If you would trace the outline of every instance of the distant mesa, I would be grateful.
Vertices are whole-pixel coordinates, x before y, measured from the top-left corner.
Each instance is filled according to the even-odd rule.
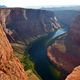
[[[44,7],[40,9],[52,11],[65,10],[77,10],[75,11],[80,10],[80,6],[66,6],[62,7]]]

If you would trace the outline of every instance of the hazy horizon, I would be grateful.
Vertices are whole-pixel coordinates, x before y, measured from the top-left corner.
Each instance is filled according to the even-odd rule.
[[[0,0],[0,5],[4,5],[8,7],[17,7],[30,8],[36,8],[49,7],[62,7],[75,6],[80,6],[80,1],[78,0],[72,1],[74,0],[44,0],[46,1],[40,0],[13,0],[15,1],[11,0]]]

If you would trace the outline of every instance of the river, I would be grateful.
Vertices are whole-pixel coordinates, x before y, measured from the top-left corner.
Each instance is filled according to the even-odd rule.
[[[55,42],[56,39],[66,33],[67,32],[63,29],[60,29],[55,32],[51,32],[49,33],[45,36],[39,39],[38,39],[32,43],[31,44],[31,45],[28,49],[28,54],[29,52],[31,59],[32,57],[34,64],[35,62],[35,68],[36,70],[43,80],[61,80],[61,77],[64,75],[61,71],[57,70],[58,69],[54,66],[56,65],[52,65],[49,60],[47,56],[47,46],[48,46]]]

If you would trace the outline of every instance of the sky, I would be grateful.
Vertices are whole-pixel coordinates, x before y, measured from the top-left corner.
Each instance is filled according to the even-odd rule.
[[[73,6],[77,5],[75,6],[79,5],[78,6],[80,5],[80,0],[0,0],[0,5],[5,5],[9,7],[19,7],[30,8],[34,7],[33,8],[46,7],[57,7],[68,6],[72,5]]]

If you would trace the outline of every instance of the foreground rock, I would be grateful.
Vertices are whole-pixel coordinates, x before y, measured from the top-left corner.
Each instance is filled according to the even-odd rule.
[[[19,42],[20,41],[28,43],[29,41],[33,41],[36,37],[37,38],[42,35],[47,33],[48,32],[54,31],[54,29],[57,29],[61,27],[58,23],[56,18],[54,14],[54,12],[44,10],[36,9],[38,10],[33,9],[29,9],[17,8],[11,8],[10,10],[10,14],[8,16],[6,20],[6,29],[8,29],[9,34],[11,33],[10,41],[13,40],[13,42],[17,42],[15,41]],[[9,10],[8,8],[7,10]]]
[[[80,80],[80,66],[79,66],[75,68],[72,72],[65,80]]]
[[[18,59],[19,58],[17,58],[13,55],[13,51],[10,44],[7,39],[5,33],[4,33],[2,28],[0,24],[0,80],[28,80],[23,68],[23,67],[20,63]]]
[[[26,75],[24,70],[23,67],[18,59],[18,58],[15,57],[13,53],[13,50],[3,30],[2,24],[4,26],[3,20],[5,23],[5,17],[4,15],[3,17],[1,12],[3,11],[0,11],[0,20],[1,18],[0,23],[0,80],[28,80],[27,75]]]

